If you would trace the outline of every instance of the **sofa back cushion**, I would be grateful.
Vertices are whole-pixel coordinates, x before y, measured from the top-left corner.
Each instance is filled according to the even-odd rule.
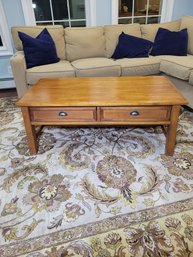
[[[65,28],[65,34],[66,50],[67,60],[72,61],[79,59],[85,58],[100,57],[104,57],[105,55],[105,44],[104,31],[103,27],[99,26],[98,27],[76,28]]]
[[[57,55],[60,59],[64,59],[66,58],[65,51],[64,32],[63,26],[59,25],[54,25],[52,26],[22,26],[12,27],[11,31],[15,48],[19,51],[23,50],[22,42],[21,41],[18,35],[18,33],[19,31],[29,35],[30,36],[36,38],[41,32],[44,28],[47,28],[55,44]]]
[[[193,17],[191,16],[184,16],[183,18],[182,16],[180,29],[182,29],[187,28],[188,32],[188,52],[189,54],[193,54]]]
[[[125,25],[108,25],[104,26],[105,34],[106,51],[106,55],[109,59],[111,57],[114,52],[118,42],[120,34],[123,32],[126,34],[133,35],[131,36],[141,37],[140,25],[138,24],[129,24]]]
[[[141,29],[142,36],[143,38],[152,41],[153,43],[158,30],[160,27],[163,28],[167,29],[171,31],[179,31],[180,27],[180,20],[178,20],[174,21],[165,23],[155,24],[148,24],[140,25]]]

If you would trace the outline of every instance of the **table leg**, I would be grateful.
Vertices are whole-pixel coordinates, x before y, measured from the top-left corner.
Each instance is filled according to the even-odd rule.
[[[28,141],[30,153],[31,155],[35,155],[37,152],[37,143],[35,130],[35,126],[31,124],[29,109],[28,107],[22,107],[21,109],[23,117],[26,133]]]
[[[172,156],[174,152],[175,145],[176,139],[176,135],[178,123],[179,114],[180,110],[180,106],[172,106],[171,114],[170,119],[170,125],[168,126],[166,138],[166,145],[165,154],[168,155]]]

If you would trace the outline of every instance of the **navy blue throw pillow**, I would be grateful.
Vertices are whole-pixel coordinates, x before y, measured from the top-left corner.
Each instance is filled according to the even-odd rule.
[[[55,45],[55,44],[50,34],[46,28],[42,30],[42,32],[35,38],[34,38],[22,32],[18,32],[20,38],[22,42],[24,51],[27,68],[31,68],[37,66],[54,63],[58,62],[60,60],[57,56]]]
[[[151,41],[141,38],[126,34],[123,32],[122,32],[119,37],[118,43],[114,52],[112,56],[112,58],[116,59],[125,58],[133,58],[144,57],[148,57],[149,53],[150,50],[153,44]]]
[[[187,29],[182,29],[182,30],[178,32],[174,32],[163,28],[159,28],[157,33],[155,39],[151,53],[151,55],[155,56],[158,55],[170,55],[181,56],[185,56],[187,55],[188,37]]]

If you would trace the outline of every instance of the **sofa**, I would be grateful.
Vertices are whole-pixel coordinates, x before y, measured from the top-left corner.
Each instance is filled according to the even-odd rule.
[[[110,76],[116,76],[163,75],[168,77],[181,92],[188,101],[188,107],[193,108],[193,17],[184,15],[181,19],[165,23],[155,24],[143,24],[107,25],[102,26],[78,28],[64,28],[60,25],[46,26],[22,26],[12,27],[11,31],[16,52],[10,61],[18,95],[20,97],[27,91],[29,87],[35,84],[39,79],[44,78],[87,77]],[[187,56],[160,55],[141,58],[130,58],[112,59],[111,57],[116,47],[118,41],[119,35],[123,32],[129,35],[146,39],[154,42],[157,32],[160,27],[165,28],[171,31],[179,31],[187,27],[188,35],[188,52]],[[57,55],[60,60],[59,62],[27,68],[24,55],[22,43],[18,35],[18,31],[25,33],[34,38],[46,27],[54,41]]]

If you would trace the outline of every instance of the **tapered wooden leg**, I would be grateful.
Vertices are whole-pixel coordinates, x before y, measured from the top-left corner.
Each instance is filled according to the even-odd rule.
[[[34,127],[31,123],[29,109],[28,107],[22,107],[21,109],[23,117],[26,133],[28,141],[30,153],[31,155],[35,155],[37,152],[37,143],[35,129],[35,125]]]
[[[180,106],[173,106],[171,111],[170,124],[168,127],[167,131],[166,140],[166,145],[165,154],[168,155],[172,156],[174,152],[175,145],[176,139],[176,135],[178,123],[178,119],[180,110]]]

